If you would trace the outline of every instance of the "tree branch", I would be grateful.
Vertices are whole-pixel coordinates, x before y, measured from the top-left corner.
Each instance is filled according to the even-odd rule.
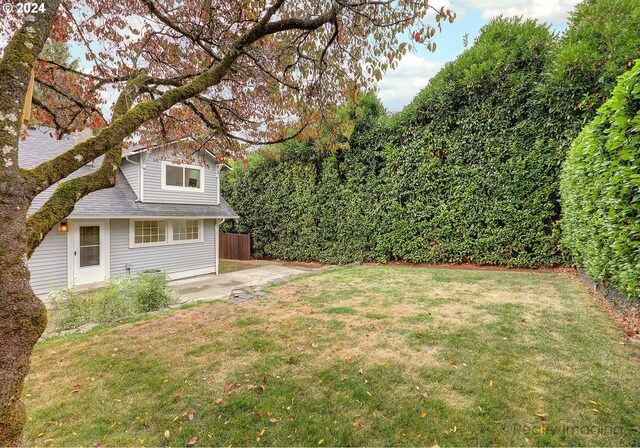
[[[27,256],[30,257],[50,230],[60,221],[70,214],[79,200],[92,192],[115,186],[117,173],[121,164],[123,138],[109,148],[99,169],[90,174],[66,181],[59,185],[43,206],[27,219],[26,223],[27,245]],[[114,118],[119,118],[126,114],[147,78],[146,72],[143,71],[134,78],[130,80],[119,96],[114,108]]]
[[[269,23],[269,21],[282,5],[285,0],[277,0],[267,11],[258,23],[235,40],[220,62],[182,86],[164,92],[159,98],[139,103],[125,114],[114,121],[96,136],[75,146],[67,152],[28,171],[32,179],[29,186],[29,193],[32,198],[45,189],[77,170],[89,161],[94,159],[105,153],[115,145],[120,145],[122,141],[144,123],[157,118],[165,111],[178,104],[196,96],[211,86],[219,84],[227,73],[231,70],[236,60],[243,54],[246,48],[267,35],[297,27],[308,30],[318,28],[334,18],[337,11],[332,9],[313,19],[290,19]]]

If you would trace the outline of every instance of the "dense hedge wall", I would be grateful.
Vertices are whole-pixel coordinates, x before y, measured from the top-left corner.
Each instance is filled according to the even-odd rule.
[[[404,260],[416,262],[469,262],[515,266],[555,265],[565,260],[560,250],[559,171],[569,145],[610,92],[613,80],[640,54],[640,10],[634,0],[595,0],[581,3],[570,17],[568,30],[561,38],[550,33],[547,27],[532,21],[499,18],[486,25],[472,47],[438,73],[426,88],[399,114],[388,117],[375,98],[364,99],[361,115],[351,111],[355,126],[348,151],[330,152],[319,142],[290,142],[272,150],[250,155],[245,163],[224,178],[223,193],[242,218],[235,224],[227,224],[226,230],[251,232],[254,256],[332,262]]]
[[[252,252],[255,257],[274,257],[284,259],[343,263],[361,260],[386,260],[386,252],[376,245],[381,233],[380,218],[383,213],[377,202],[382,181],[379,176],[382,165],[380,118],[384,119],[384,111],[375,97],[367,97],[361,105],[361,112],[355,120],[355,130],[350,140],[351,150],[332,153],[319,151],[312,143],[291,141],[271,152],[250,155],[244,168],[236,163],[234,171],[225,173],[222,189],[225,197],[234,207],[241,217],[234,227],[228,224],[227,230],[252,233]]]
[[[393,257],[413,261],[437,262],[441,261],[530,266],[558,264],[561,260],[557,247],[558,237],[555,224],[558,211],[554,205],[554,195],[557,190],[557,167],[563,155],[556,148],[532,145],[533,137],[539,129],[553,127],[554,123],[541,113],[537,87],[554,42],[547,28],[535,22],[499,19],[485,27],[477,41],[452,64],[448,64],[394,121],[394,143],[386,155],[387,165],[384,174],[390,181],[385,197],[389,205],[386,224]]]
[[[585,127],[573,144],[563,168],[561,179],[561,201],[563,208],[564,242],[574,256],[577,264],[585,268],[588,274],[598,281],[607,282],[637,299],[640,292],[640,59],[635,67],[620,77],[611,97],[598,111],[597,117]]]

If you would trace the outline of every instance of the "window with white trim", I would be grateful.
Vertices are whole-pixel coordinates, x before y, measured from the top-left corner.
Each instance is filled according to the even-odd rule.
[[[180,220],[172,220],[172,241],[180,241],[199,240],[199,220],[184,219]]]
[[[133,241],[135,245],[166,243],[166,221],[162,220],[140,220],[134,222],[134,239]]]
[[[162,163],[162,189],[169,190],[178,190],[204,192],[204,168],[200,166],[179,164],[174,164],[164,161]]]
[[[132,219],[130,222],[130,247],[139,247],[190,243],[203,241],[203,219],[197,219],[150,220],[147,219],[136,220]]]

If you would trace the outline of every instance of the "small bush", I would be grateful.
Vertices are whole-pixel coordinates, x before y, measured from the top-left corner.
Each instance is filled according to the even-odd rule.
[[[166,307],[172,303],[173,298],[168,289],[168,278],[165,273],[147,272],[142,272],[135,279],[133,287],[134,291],[136,309],[140,312],[146,312],[155,310]]]
[[[139,313],[153,311],[166,307],[175,301],[173,296],[168,288],[168,278],[165,272],[144,272],[135,277],[127,276],[109,280],[105,286],[87,291],[79,291],[75,288],[63,289],[56,291],[51,298],[55,316],[55,329],[62,330],[76,328],[87,323],[107,323]]]

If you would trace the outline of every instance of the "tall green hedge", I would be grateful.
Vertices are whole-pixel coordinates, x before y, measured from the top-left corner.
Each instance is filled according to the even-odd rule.
[[[498,19],[485,27],[472,47],[438,73],[395,121],[393,143],[386,153],[387,165],[383,175],[389,179],[389,188],[383,196],[389,210],[384,224],[388,231],[387,237],[393,257],[416,262],[468,262],[522,266],[552,265],[562,261],[557,248],[555,193],[557,189],[557,168],[563,154],[550,146],[532,144],[539,129],[555,127],[554,121],[543,114],[537,88],[554,43],[548,28],[533,21]]]
[[[379,223],[382,212],[376,204],[382,180],[379,175],[384,162],[381,155],[380,124],[384,119],[384,111],[375,97],[369,96],[361,104],[359,116],[354,115],[355,129],[350,142],[351,150],[332,153],[319,150],[313,143],[290,141],[273,151],[250,155],[245,166],[236,163],[234,171],[224,174],[222,190],[226,198],[242,218],[234,225],[229,225],[228,230],[251,233],[253,256],[344,263],[362,260],[386,260],[386,253],[376,245],[382,230]]]
[[[559,172],[570,143],[610,93],[612,78],[622,73],[633,58],[640,57],[640,11],[635,0],[589,0],[578,5],[563,36],[552,35],[547,26],[528,20],[497,18],[484,27],[475,44],[442,70],[403,112],[388,117],[375,98],[365,98],[360,113],[351,113],[356,126],[347,151],[330,152],[318,141],[292,142],[249,156],[245,166],[239,166],[224,179],[223,193],[242,218],[235,224],[227,224],[227,230],[252,233],[254,256],[332,262],[404,260],[416,262],[469,262],[515,266],[554,265],[566,260],[560,249]]]
[[[640,59],[633,68],[620,77],[611,97],[598,111],[596,118],[582,130],[572,146],[562,172],[561,189],[561,200],[563,211],[564,242],[575,258],[576,264],[585,268],[588,274],[597,280],[607,282],[632,296],[637,298],[640,293]]]

